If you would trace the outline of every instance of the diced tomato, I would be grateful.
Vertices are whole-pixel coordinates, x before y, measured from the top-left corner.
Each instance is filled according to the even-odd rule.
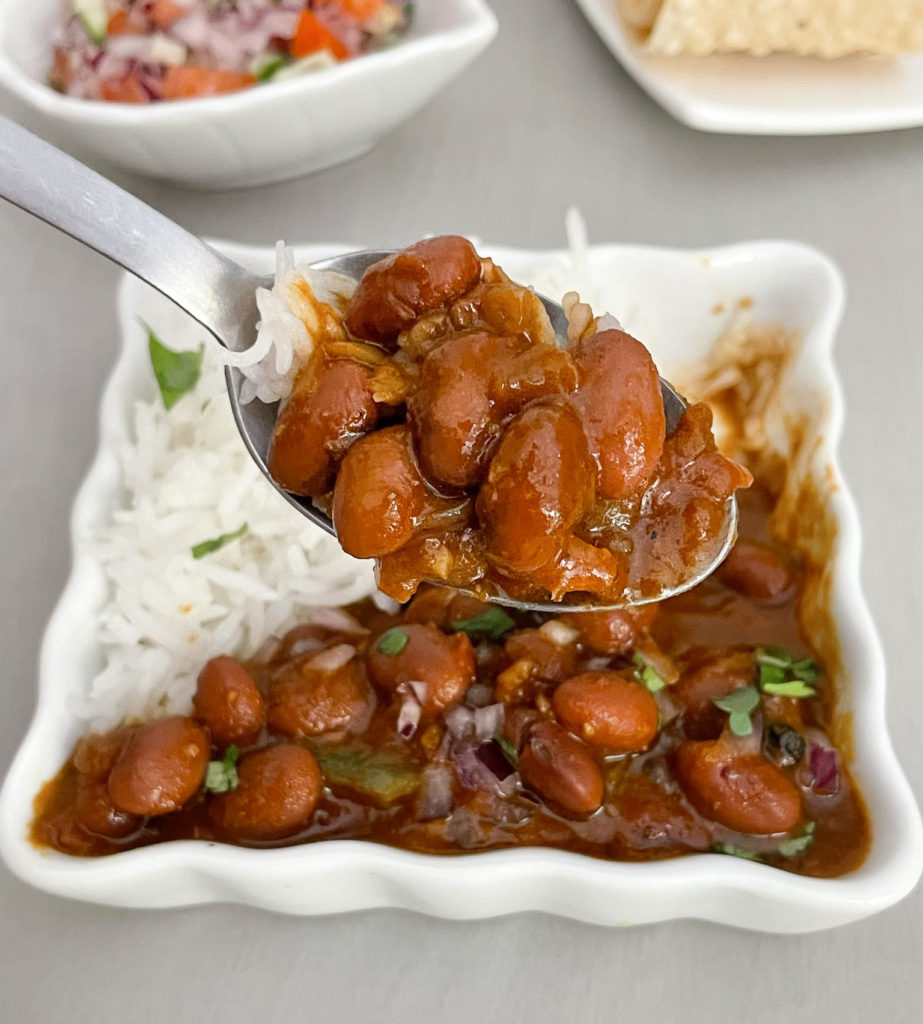
[[[108,19],[107,26],[107,36],[114,36],[132,33],[136,31],[135,27],[131,24],[131,20],[127,11],[123,9],[119,9],[111,14]]]
[[[113,102],[130,103],[136,104],[149,102],[149,97],[141,85],[135,72],[130,72],[125,75],[107,78],[100,83],[100,94],[102,99]]]
[[[169,100],[212,96],[236,91],[255,84],[256,78],[249,74],[193,66],[177,65],[168,68],[163,82],[163,98]]]
[[[383,5],[386,0],[339,0],[339,4],[345,13],[349,14],[360,20],[364,20],[369,18],[376,14]]]
[[[326,28],[311,11],[305,10],[301,14],[296,31],[290,46],[292,55],[296,58],[301,58],[324,49],[328,50],[337,60],[344,60],[350,56],[349,51],[342,41]]]
[[[171,0],[150,0],[148,11],[149,17],[155,26],[161,29],[166,29],[188,13],[188,9]]]

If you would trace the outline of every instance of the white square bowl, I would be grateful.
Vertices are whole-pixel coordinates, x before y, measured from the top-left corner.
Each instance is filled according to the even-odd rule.
[[[832,880],[803,877],[757,863],[711,853],[645,863],[610,862],[553,849],[514,849],[443,857],[411,853],[363,841],[337,840],[274,850],[247,849],[201,841],[170,842],[89,860],[34,848],[27,838],[34,796],[67,758],[82,726],[66,704],[71,687],[87,686],[99,662],[96,613],[108,593],[103,571],[79,545],[119,504],[120,482],[114,448],[129,433],[132,402],[155,394],[137,315],[154,324],[177,313],[164,299],[131,278],[123,279],[119,303],[124,348],[102,399],[100,451],[77,497],[72,518],[74,569],[46,631],[41,653],[37,712],[0,793],[0,852],[14,872],[37,887],[75,899],[131,907],[161,907],[229,900],[293,914],[312,915],[376,907],[405,908],[449,918],[480,918],[534,909],[605,925],[625,925],[688,917],[773,932],[807,932],[859,919],[895,903],[915,885],[923,866],[923,832],[913,796],[894,756],[885,725],[885,673],[880,644],[859,586],[859,531],[855,507],[840,477],[835,453],[842,422],[842,402],[830,355],[843,304],[843,287],[837,269],[817,251],[795,243],[768,241],[695,252],[621,246],[593,247],[575,261],[567,252],[530,252],[480,246],[515,277],[553,295],[578,285],[598,309],[608,308],[649,346],[659,366],[681,387],[683,367],[701,361],[732,318],[738,300],[746,298],[753,321],[785,325],[800,339],[777,406],[766,417],[773,437],[785,438],[784,422],[807,415],[806,451],[796,474],[818,486],[837,529],[826,572],[823,615],[810,615],[808,629],[823,627],[824,637],[813,637],[828,654],[833,642],[839,713],[852,713],[852,772],[871,816],[872,842],[867,860],[854,872]],[[265,271],[273,265],[270,251],[224,245],[231,257]],[[318,259],[351,246],[299,248],[303,260]]]
[[[51,60],[51,31],[59,14],[59,0],[0,0],[0,86],[23,101],[64,139],[135,173],[194,188],[230,188],[252,186],[288,179],[331,166],[365,153],[385,134],[412,115],[470,63],[490,42],[497,30],[496,19],[483,0],[418,0],[409,33],[395,46],[284,82],[267,84],[216,97],[136,105],[84,100],[62,95],[46,84]]]

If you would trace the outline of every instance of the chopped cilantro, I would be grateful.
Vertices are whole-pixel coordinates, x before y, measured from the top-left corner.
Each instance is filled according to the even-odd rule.
[[[157,337],[150,327],[142,322],[148,333],[148,344],[152,368],[157,381],[165,408],[169,410],[182,396],[194,388],[200,376],[204,347],[194,351],[174,351],[166,347]]]
[[[518,753],[514,745],[503,736],[497,736],[496,741],[502,750],[504,755],[514,769],[518,770],[519,764],[519,758]]]
[[[638,678],[650,692],[656,692],[666,687],[666,682],[663,678],[657,671],[640,652],[635,652],[632,657],[632,662],[636,666]]]
[[[215,538],[203,541],[198,543],[191,548],[191,552],[194,559],[200,559],[211,553],[215,552],[229,543],[239,538],[244,535],[248,528],[248,524],[244,523],[239,529],[230,533],[223,534]]]
[[[752,731],[753,727],[750,715],[758,707],[760,700],[760,695],[756,687],[749,686],[733,691],[724,697],[713,699],[713,703],[720,709],[729,713],[729,725],[733,734],[740,736],[748,736]]]
[[[514,620],[504,611],[499,607],[493,606],[468,619],[457,620],[451,621],[451,629],[456,632],[465,632],[469,637],[482,636],[496,641],[500,639],[515,626]]]
[[[811,658],[795,660],[793,655],[782,647],[760,647],[754,652],[758,670],[758,682],[760,690],[771,695],[799,698],[807,698],[815,695],[816,691],[811,684],[818,680],[820,673],[816,661]]]
[[[385,631],[379,638],[376,644],[376,650],[380,653],[387,655],[395,655],[401,652],[409,641],[409,637],[405,630],[398,627],[392,627]]]
[[[737,857],[743,859],[762,863],[763,859],[761,855],[757,852],[748,850],[730,843],[714,843],[711,848],[711,852]]]
[[[104,21],[98,25],[94,25],[89,17],[84,12],[77,12],[76,16],[77,20],[90,40],[98,47],[102,48],[105,43],[107,36],[107,29]]]
[[[778,852],[785,857],[795,857],[806,851],[812,843],[814,838],[815,822],[811,821],[807,825],[803,833],[799,836],[791,838],[782,842],[778,848]]]
[[[274,55],[268,54],[260,57],[255,60],[251,66],[251,71],[258,82],[262,83],[270,81],[276,74],[280,70],[288,64],[288,60],[284,55],[278,54]]]
[[[807,698],[815,695],[815,689],[798,679],[779,682],[762,683],[761,688],[764,692],[772,695],[799,698]]]
[[[205,791],[215,793],[225,793],[235,790],[239,784],[239,778],[236,766],[240,751],[236,745],[230,745],[221,760],[214,760],[209,762],[206,770]]]

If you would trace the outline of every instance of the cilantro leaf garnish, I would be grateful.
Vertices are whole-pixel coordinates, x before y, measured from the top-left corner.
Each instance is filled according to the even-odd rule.
[[[248,529],[248,524],[245,522],[239,529],[230,533],[222,534],[215,538],[202,541],[191,547],[191,552],[194,559],[200,559],[211,553],[215,552],[229,543],[239,538],[244,535]]]
[[[758,862],[762,862],[763,858],[759,853],[745,849],[730,843],[714,843],[711,847],[711,852],[732,856],[747,860]]]
[[[409,639],[407,632],[399,627],[394,626],[388,629],[380,636],[376,644],[376,650],[380,653],[393,656],[401,652],[408,643]]]
[[[142,322],[148,333],[148,345],[152,368],[157,381],[165,408],[169,410],[182,396],[194,388],[200,376],[204,349],[201,345],[197,351],[175,351],[168,348],[159,340],[151,328]]]
[[[485,637],[495,641],[499,640],[515,626],[515,622],[507,613],[497,606],[493,606],[468,619],[457,620],[451,621],[451,629],[455,632],[464,632],[470,637]]]
[[[783,647],[759,647],[754,654],[758,670],[758,684],[761,691],[772,695],[797,698],[807,698],[815,695],[816,691],[811,684],[818,680],[820,672],[815,659],[807,658],[796,660],[792,654]]]
[[[209,761],[206,770],[205,791],[215,793],[225,793],[235,790],[239,784],[239,778],[236,766],[240,751],[236,745],[230,745],[226,750],[222,759]]]
[[[786,857],[794,857],[806,851],[812,843],[814,838],[815,822],[811,821],[807,825],[803,833],[799,836],[791,838],[780,843],[778,850],[780,854]]]
[[[738,736],[747,736],[752,732],[753,726],[750,716],[760,703],[760,694],[756,687],[749,686],[733,691],[724,697],[713,698],[713,702],[719,709],[729,713],[729,725],[732,733]]]
[[[636,667],[638,679],[651,692],[656,692],[666,687],[666,682],[653,666],[644,656],[641,652],[636,651],[632,657],[632,662]]]
[[[495,737],[497,743],[500,747],[504,755],[514,769],[518,770],[519,764],[519,758],[517,748],[508,740],[502,736]]]
[[[815,695],[816,691],[800,679],[787,680],[789,681],[763,683],[761,686],[762,691],[771,695],[799,698],[807,698]]]
[[[288,63],[288,59],[282,55],[267,55],[263,57],[250,68],[258,83],[268,82]]]

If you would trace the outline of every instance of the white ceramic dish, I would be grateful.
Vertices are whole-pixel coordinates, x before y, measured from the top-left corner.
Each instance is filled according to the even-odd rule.
[[[896,58],[856,57],[827,61],[776,55],[758,59],[742,55],[666,58],[647,55],[617,14],[616,0],[576,0],[597,33],[631,76],[649,95],[680,121],[692,127],[712,132],[769,135],[820,135],[878,131],[923,125],[923,54]]]
[[[82,859],[35,849],[26,838],[34,794],[66,758],[81,729],[63,699],[70,682],[90,679],[97,657],[94,610],[106,594],[100,567],[77,544],[97,522],[105,521],[118,499],[119,479],[114,449],[127,430],[132,400],[153,390],[144,344],[126,343],[102,401],[100,451],[77,497],[72,520],[75,559],[72,574],[47,629],[41,653],[38,709],[0,794],[0,851],[14,872],[36,886],[64,896],[120,906],[157,907],[231,900],[294,914],[319,914],[383,906],[406,908],[450,918],[478,918],[534,909],[612,926],[690,917],[769,931],[808,931],[856,920],[896,902],[915,885],[923,864],[923,835],[914,798],[895,760],[886,732],[884,708],[885,673],[880,646],[858,584],[859,530],[854,506],[839,478],[834,451],[842,419],[841,400],[830,352],[844,301],[840,275],[828,260],[812,249],[786,242],[761,242],[702,252],[687,252],[616,246],[591,248],[576,269],[567,253],[532,253],[484,246],[513,276],[551,290],[590,279],[592,301],[613,311],[650,346],[659,365],[680,384],[682,366],[704,357],[745,296],[755,321],[786,324],[802,339],[784,390],[784,406],[771,410],[769,426],[779,427],[792,414],[810,410],[813,458],[803,464],[804,472],[821,486],[837,524],[837,547],[830,562],[829,601],[843,666],[839,708],[853,712],[856,780],[869,802],[874,838],[868,859],[856,872],[838,879],[810,879],[732,857],[706,854],[643,864],[611,863],[554,850],[509,850],[440,859],[357,841],[330,841],[302,847],[261,851],[190,841],[164,844],[97,859]],[[124,279],[119,304],[124,339],[137,339],[136,314],[155,324],[167,302],[133,279]],[[231,256],[265,270],[273,264],[269,251],[226,247]],[[300,249],[304,259],[321,258],[338,247]]]
[[[489,44],[497,29],[496,19],[483,0],[418,0],[410,32],[398,45],[303,77],[212,98],[166,102],[144,106],[87,101],[63,96],[45,84],[51,56],[51,28],[58,14],[58,0],[0,0],[0,85],[26,103],[63,140],[136,173],[195,188],[228,188],[258,185],[290,178],[331,166],[366,152],[385,134],[413,114],[473,60]]]

